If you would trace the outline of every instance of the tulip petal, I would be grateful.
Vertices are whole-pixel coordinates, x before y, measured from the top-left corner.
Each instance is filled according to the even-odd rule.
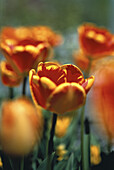
[[[47,104],[47,109],[48,109],[56,113],[60,113],[61,114],[67,112],[72,111],[78,108],[85,103],[86,95],[85,91],[83,87],[76,83],[64,83],[60,85],[53,91],[53,92],[50,97]]]
[[[49,62],[44,62],[46,63],[41,62],[38,66],[38,76],[41,77],[46,77],[51,80],[57,85],[58,85],[65,82],[65,73],[57,63]]]
[[[86,95],[92,86],[94,82],[94,78],[95,80],[94,76],[92,76],[86,79],[85,80],[83,84],[82,85],[83,89],[84,88],[86,92]]]
[[[8,62],[4,61],[1,61],[0,65],[1,77],[2,82],[4,85],[12,87],[20,85],[20,84],[22,81],[22,77],[17,74],[13,69]]]
[[[54,83],[49,79],[45,77],[40,78],[40,77],[35,74],[35,70],[31,70],[29,73],[29,76],[30,88],[33,99],[35,103],[40,105],[44,108],[45,108],[47,100],[49,96],[56,87],[55,83]]]
[[[80,69],[74,65],[68,64],[61,66],[61,68],[66,72],[66,76],[67,82],[74,82],[79,83],[83,82],[84,78],[82,73]]]

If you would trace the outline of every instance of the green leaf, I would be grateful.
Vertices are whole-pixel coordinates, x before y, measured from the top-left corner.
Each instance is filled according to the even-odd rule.
[[[56,166],[55,164],[54,170],[65,170],[66,168],[67,161],[63,161],[65,160],[58,162]]]
[[[47,162],[49,158],[51,163],[52,163],[55,153],[54,151],[50,156],[51,157],[48,157],[42,161],[37,170],[47,170]]]
[[[74,153],[72,153],[69,158],[68,161],[66,168],[66,170],[73,170],[73,166],[74,158]]]

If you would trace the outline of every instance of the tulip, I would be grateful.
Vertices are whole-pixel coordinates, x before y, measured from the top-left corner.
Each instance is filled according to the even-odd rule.
[[[21,83],[23,79],[22,76],[18,75],[10,65],[7,61],[1,61],[0,65],[1,77],[2,82],[5,86],[14,87],[20,85],[20,83]]]
[[[72,116],[59,116],[58,115],[56,124],[55,129],[55,136],[59,138],[61,138],[65,136],[67,132],[68,128],[69,127],[71,122],[73,118]]]
[[[8,27],[4,27],[1,33],[1,39],[0,46],[3,53],[6,58],[15,71],[19,74],[21,74],[25,76],[27,75],[30,69],[35,68],[40,61],[45,61],[49,55],[50,50],[51,52],[51,47],[47,41],[43,42],[34,39],[31,28],[23,27],[16,28]]]
[[[91,163],[92,165],[96,165],[100,163],[101,161],[100,151],[100,147],[96,145],[91,145],[90,150],[91,157],[90,155],[91,159]]]
[[[95,81],[93,88],[91,92],[91,97],[92,97],[91,101],[92,107],[91,113],[92,112],[94,111],[93,118],[97,119],[98,123],[100,120],[100,128],[103,135],[103,131],[107,138],[108,136],[109,141],[111,142],[114,137],[114,60],[112,59],[108,60],[105,60],[104,63],[100,63],[100,66],[97,66],[97,69],[94,74],[96,78]]]
[[[45,109],[49,110],[55,113],[62,114],[66,112],[69,112],[79,108],[80,107],[85,103],[87,93],[91,87],[94,81],[94,77],[92,76],[87,79],[84,79],[84,77],[82,73],[79,68],[74,65],[69,64],[63,65],[61,66],[56,63],[50,62],[39,62],[37,70],[37,74],[34,69],[30,70],[29,75],[29,80],[32,97],[35,103],[41,106]]]
[[[79,38],[80,46],[86,56],[92,59],[100,58],[106,56],[110,55],[114,55],[114,35],[109,32],[109,31],[104,28],[96,27],[95,25],[86,23],[86,24],[81,25],[78,29]]]
[[[37,107],[36,109],[33,104],[28,98],[23,97],[21,98],[20,98],[3,102],[1,112],[0,123],[1,121],[0,128],[0,143],[3,151],[8,154],[13,155],[21,156],[26,155],[32,151],[37,144],[39,144],[42,135],[43,129],[43,119],[41,111],[41,108]]]

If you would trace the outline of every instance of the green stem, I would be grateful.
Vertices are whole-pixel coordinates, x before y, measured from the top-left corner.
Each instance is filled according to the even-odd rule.
[[[85,138],[84,142],[85,146],[84,151],[85,151],[84,156],[86,153],[86,159],[84,159],[85,163],[85,166],[86,170],[90,170],[91,166],[90,159],[90,124],[88,118],[86,118],[85,121]]]
[[[84,167],[84,118],[85,104],[82,108],[81,117],[81,170],[85,170]]]
[[[53,140],[55,131],[55,127],[57,119],[57,114],[53,113],[52,126],[50,133],[50,138],[48,144],[48,152],[47,165],[47,170],[53,170],[53,166],[51,164],[51,155],[54,150],[54,145]]]
[[[111,152],[112,142],[111,144],[111,139],[109,138],[108,139],[107,149],[109,154]]]
[[[20,170],[24,170],[24,156],[21,160],[20,166]]]
[[[92,60],[89,56],[89,63],[88,68],[85,73],[85,78],[88,78],[88,76],[90,72],[92,63]]]
[[[13,163],[10,157],[8,157],[10,165],[12,170],[14,170]]]
[[[26,87],[27,77],[24,77],[22,90],[22,95],[26,95]]]
[[[13,99],[14,96],[14,92],[12,87],[9,87],[9,98],[12,99]]]

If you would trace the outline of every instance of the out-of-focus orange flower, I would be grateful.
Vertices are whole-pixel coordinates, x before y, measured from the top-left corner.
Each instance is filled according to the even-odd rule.
[[[95,25],[86,23],[87,24],[82,25],[78,28],[79,38],[80,46],[86,56],[92,58],[92,59],[97,58],[98,58],[109,55],[113,55],[114,53],[114,35],[112,34],[107,30],[103,28],[97,27]]]
[[[67,130],[72,120],[72,117],[71,117],[67,115],[68,116],[59,116],[58,115],[56,124],[55,129],[55,135],[60,138],[63,137],[64,137],[67,132]]]
[[[49,110],[55,113],[60,113],[60,114],[74,110],[78,108],[84,104],[85,102],[86,97],[86,93],[88,92],[92,85],[94,81],[94,77],[92,76],[89,78],[84,80],[83,74],[82,73],[79,68],[74,65],[69,64],[63,65],[61,66],[56,63],[50,62],[42,63],[42,62],[38,64],[37,73],[32,69],[29,73],[29,79],[31,92],[33,99],[35,103],[40,105],[45,109]]]
[[[57,160],[59,161],[63,161],[62,160],[67,158],[66,153],[67,155],[67,150],[65,149],[65,145],[63,144],[61,144],[57,147],[56,152],[57,156],[58,156]]]
[[[31,68],[35,68],[40,61],[45,61],[48,57],[51,50],[51,47],[48,42],[42,42],[35,39],[32,33],[32,29],[28,27],[20,27],[18,28],[6,27],[2,29],[1,33],[1,37],[0,46],[6,58],[15,71],[22,74],[27,75],[29,71]]]
[[[20,83],[21,83],[23,79],[22,76],[18,75],[13,69],[7,61],[1,61],[0,65],[1,79],[3,84],[10,87],[14,87],[20,85]]]
[[[60,45],[63,41],[62,36],[61,35],[56,33],[50,28],[46,26],[36,26],[32,28],[33,34],[36,39],[37,40],[42,42],[43,40],[43,42],[46,41],[52,46],[54,46],[52,47]]]
[[[96,165],[100,163],[101,161],[100,150],[99,146],[95,145],[91,145],[90,150],[91,158],[90,156],[91,160],[91,164]]]
[[[102,133],[104,129],[105,131],[105,133],[108,137],[110,139],[114,138],[114,61],[113,59],[109,60],[107,60],[102,64],[98,67],[94,75],[95,75],[95,80],[94,85],[91,92],[91,102],[92,108],[91,112],[94,112],[95,119],[97,118],[100,123],[102,131]]]
[[[7,101],[3,103],[1,111],[0,126],[0,141],[3,151],[9,154],[18,155],[23,155],[27,154],[32,151],[35,145],[40,142],[41,136],[42,136],[43,126],[43,119],[41,111],[41,108],[36,108],[33,104],[28,98],[23,97],[13,100]]]

